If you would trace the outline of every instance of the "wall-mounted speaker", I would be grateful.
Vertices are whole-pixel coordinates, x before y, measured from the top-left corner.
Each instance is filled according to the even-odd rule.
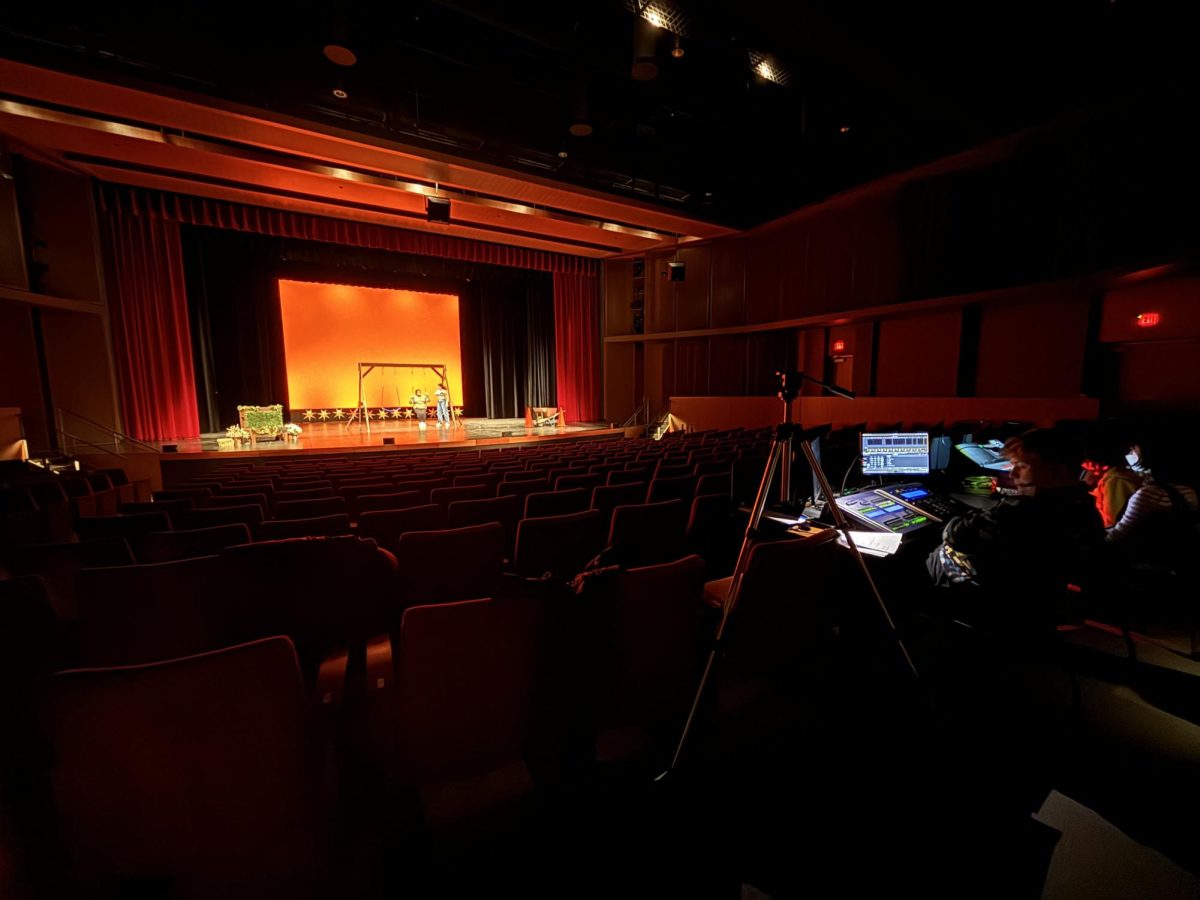
[[[672,261],[667,264],[668,266],[669,280],[673,282],[681,282],[685,280],[686,274],[686,265],[684,262]]]
[[[384,437],[382,441],[383,445],[387,446],[390,445],[395,445],[395,437]]]

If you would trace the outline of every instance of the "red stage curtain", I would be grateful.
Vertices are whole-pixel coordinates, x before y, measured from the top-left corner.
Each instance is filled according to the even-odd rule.
[[[558,405],[565,409],[567,423],[600,421],[602,413],[600,318],[600,303],[598,278],[593,275],[557,273],[553,275]]]
[[[132,436],[145,441],[194,437],[200,433],[179,225],[153,215],[133,215],[110,207],[107,217],[107,234],[111,253],[113,278],[110,294],[114,346],[125,430]]]
[[[103,186],[101,201],[105,208],[134,214],[147,213],[178,223],[237,230],[273,236],[382,249],[390,251],[543,271],[597,275],[598,266],[595,260],[566,254],[495,244],[467,239],[247,205],[232,202],[109,184]]]

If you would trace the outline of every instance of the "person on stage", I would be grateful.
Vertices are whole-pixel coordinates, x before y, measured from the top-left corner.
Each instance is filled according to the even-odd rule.
[[[449,394],[445,382],[441,382],[435,392],[437,421],[437,428],[445,427],[449,429],[451,425],[450,411],[449,406]]]
[[[426,429],[427,412],[429,397],[424,392],[422,388],[416,388],[410,399],[410,404],[417,420],[419,429],[423,431]]]

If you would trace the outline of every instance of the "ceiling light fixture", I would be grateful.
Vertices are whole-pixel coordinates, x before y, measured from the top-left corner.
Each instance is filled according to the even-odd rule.
[[[673,48],[671,52],[672,57],[677,59],[681,58],[685,55],[685,51],[681,44],[681,39],[679,35],[675,35]]]
[[[355,65],[357,61],[357,56],[352,50],[340,43],[329,43],[323,48],[323,52],[326,58],[331,62],[337,65],[347,67]]]
[[[751,69],[761,78],[766,81],[783,86],[787,85],[790,80],[790,75],[786,69],[762,52],[749,50],[749,60]]]
[[[346,90],[340,86],[333,89],[332,92],[333,96],[338,99],[344,100],[348,98],[348,94]]]

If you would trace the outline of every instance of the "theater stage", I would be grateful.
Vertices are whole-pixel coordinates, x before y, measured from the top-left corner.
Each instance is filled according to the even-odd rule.
[[[524,419],[460,419],[458,424],[448,429],[439,429],[432,417],[424,431],[412,420],[382,420],[371,422],[370,435],[363,425],[328,422],[301,422],[303,432],[296,441],[273,440],[230,448],[218,448],[218,439],[226,437],[223,433],[203,435],[199,438],[163,442],[164,447],[174,445],[177,451],[166,451],[162,459],[164,464],[176,460],[257,458],[350,453],[409,452],[439,449],[464,449],[561,441],[621,438],[627,433],[622,427],[610,428],[603,424],[527,427]]]

